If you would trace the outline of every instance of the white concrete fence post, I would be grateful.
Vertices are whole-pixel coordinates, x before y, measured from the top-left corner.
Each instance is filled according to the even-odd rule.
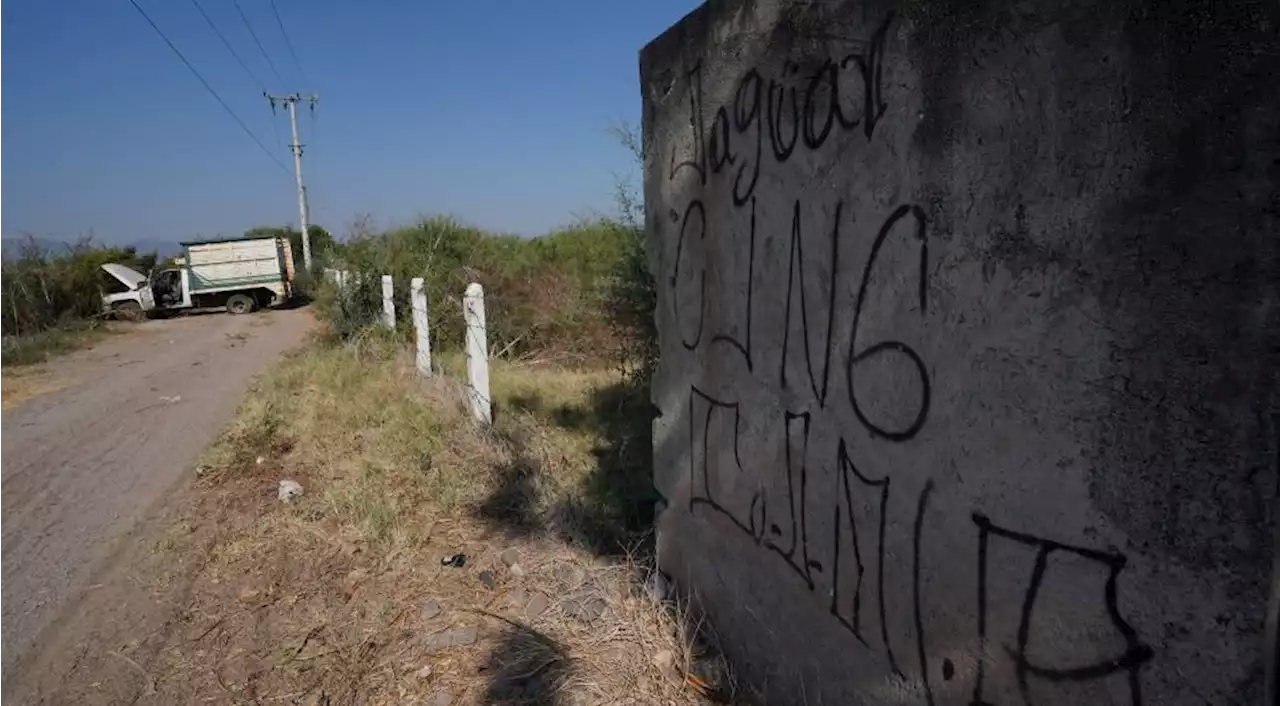
[[[417,337],[416,368],[423,377],[431,377],[431,356],[427,299],[424,287],[424,278],[416,277],[411,280],[411,298],[413,321]]]
[[[471,283],[466,289],[463,301],[466,336],[466,350],[469,391],[473,414],[477,421],[486,424],[492,424],[490,400],[489,374],[483,288],[479,283]]]
[[[382,323],[389,328],[395,329],[395,306],[393,296],[394,292],[392,275],[383,275],[381,278],[382,300]]]

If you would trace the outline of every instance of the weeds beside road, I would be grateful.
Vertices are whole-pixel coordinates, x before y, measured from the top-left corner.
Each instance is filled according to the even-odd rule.
[[[98,320],[73,323],[22,336],[6,336],[0,344],[0,364],[7,367],[33,365],[47,361],[50,357],[62,354],[88,346],[113,330],[110,326]]]
[[[98,245],[88,237],[57,250],[45,249],[33,239],[28,239],[14,259],[5,259],[0,265],[4,305],[0,309],[0,323],[6,337],[30,336],[51,330],[77,328],[87,322],[97,319],[101,312],[104,281],[100,266],[105,263],[122,263],[145,272],[156,265],[156,253],[141,254],[130,248]]]
[[[56,328],[25,336],[6,336],[0,344],[0,362],[3,366],[3,375],[0,381],[0,406],[6,409],[30,398],[58,388],[60,381],[42,364],[57,356],[90,347],[118,329],[100,322],[75,324]]]
[[[235,703],[253,701],[291,703],[700,703],[702,692],[722,696],[728,682],[718,661],[671,605],[653,601],[640,589],[647,575],[645,530],[652,517],[647,453],[648,406],[637,407],[618,375],[606,369],[571,370],[495,364],[492,375],[497,416],[493,430],[475,427],[463,407],[459,383],[448,375],[420,379],[404,346],[383,333],[367,332],[343,344],[317,344],[283,362],[251,390],[232,423],[204,459],[188,501],[150,554],[134,568],[134,582],[148,587],[135,605],[152,616],[118,615],[114,624],[89,606],[98,639],[74,649],[74,667],[46,683],[46,702]],[[297,480],[305,492],[290,504],[274,496],[281,479]],[[465,554],[462,567],[441,565],[443,556]],[[461,365],[445,357],[446,372]]]

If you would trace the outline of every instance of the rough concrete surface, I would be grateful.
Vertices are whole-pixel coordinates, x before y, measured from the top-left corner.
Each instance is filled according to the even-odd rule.
[[[62,390],[29,400],[3,413],[3,677],[6,699],[21,683],[23,661],[64,607],[85,589],[115,543],[190,470],[199,455],[230,418],[250,380],[287,349],[301,343],[313,319],[305,310],[276,310],[248,316],[206,315],[145,322],[127,333],[54,362],[51,374],[72,378]]]
[[[744,678],[780,704],[1172,704],[1257,702],[1263,674],[1263,628],[1271,561],[1269,505],[1277,484],[1280,230],[1280,3],[929,2],[726,0],[703,5],[641,51],[646,224],[657,291],[661,362],[655,383],[655,483],[668,502],[658,521],[659,562],[709,615]]]

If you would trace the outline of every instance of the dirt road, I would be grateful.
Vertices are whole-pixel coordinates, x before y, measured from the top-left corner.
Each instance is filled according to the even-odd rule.
[[[106,557],[143,515],[177,485],[233,413],[250,379],[290,348],[302,342],[314,319],[306,310],[276,310],[245,316],[207,315],[146,322],[87,351],[71,354],[48,365],[52,391],[2,412],[3,443],[3,679],[6,695],[22,681],[22,661],[62,610],[86,588]]]

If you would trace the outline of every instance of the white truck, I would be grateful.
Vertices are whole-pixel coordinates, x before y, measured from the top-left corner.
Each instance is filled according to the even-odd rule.
[[[107,293],[102,297],[104,312],[122,318],[138,318],[151,311],[223,307],[232,314],[248,313],[259,307],[288,300],[293,294],[294,264],[289,239],[282,237],[191,241],[182,243],[183,255],[175,260],[178,266],[154,272],[149,276],[118,263],[103,264],[102,269],[110,276]]]

